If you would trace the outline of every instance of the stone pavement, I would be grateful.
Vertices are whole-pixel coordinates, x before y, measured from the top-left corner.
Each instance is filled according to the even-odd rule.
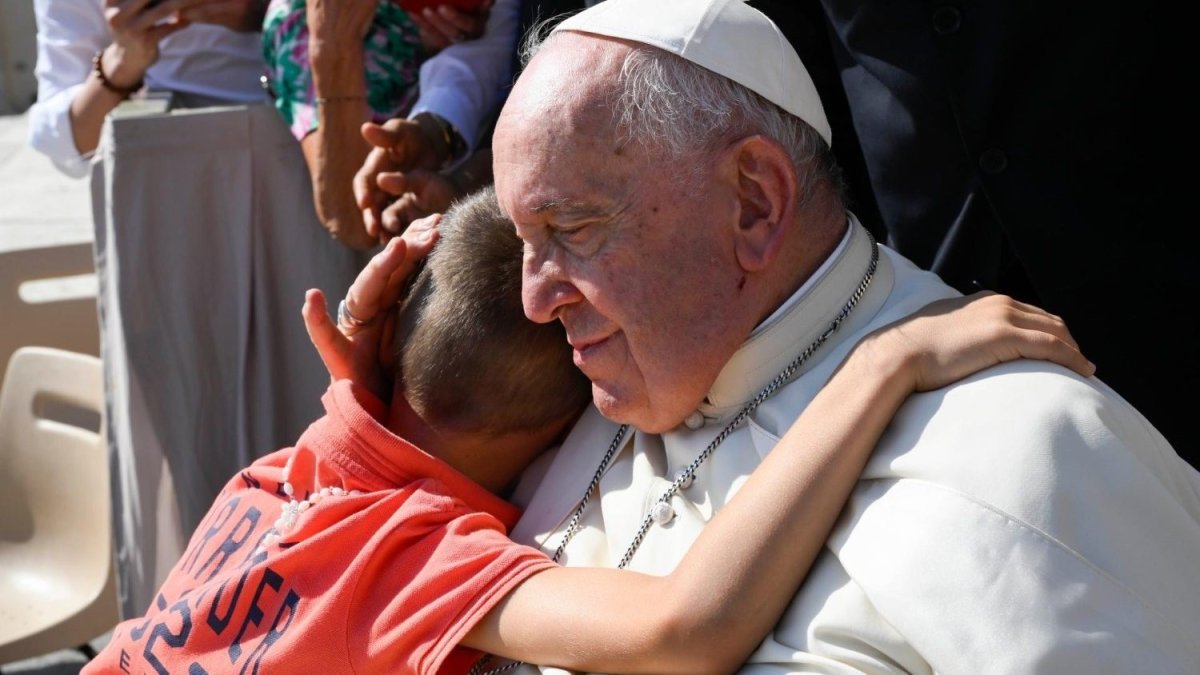
[[[26,142],[27,119],[25,114],[0,116],[0,250],[31,247],[56,243],[87,241],[92,239],[89,180],[69,178],[57,171],[48,159],[31,149]]]
[[[0,250],[20,249],[60,243],[71,243],[92,240],[89,181],[69,178],[57,171],[48,159],[29,148],[26,141],[27,120],[25,114],[0,116]],[[71,649],[32,659],[0,666],[5,675],[73,675],[79,672],[86,658],[81,653]],[[48,295],[63,294],[96,294],[94,278],[73,278],[42,286],[42,292]],[[93,646],[99,648],[108,641],[106,635],[92,642]]]

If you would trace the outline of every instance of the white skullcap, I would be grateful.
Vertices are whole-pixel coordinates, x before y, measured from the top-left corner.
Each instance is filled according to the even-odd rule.
[[[605,36],[641,43],[675,54],[750,89],[813,127],[827,143],[831,144],[831,130],[814,83],[794,48],[770,19],[741,0],[606,0],[561,22],[553,32],[565,30]]]

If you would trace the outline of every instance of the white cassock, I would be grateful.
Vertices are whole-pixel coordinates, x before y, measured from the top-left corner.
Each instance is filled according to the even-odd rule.
[[[1200,674],[1200,474],[1187,465],[1148,422],[1107,386],[1048,363],[1024,361],[997,366],[948,388],[912,396],[898,413],[875,451],[823,551],[786,613],[741,672],[757,675],[788,672],[1039,673]],[[767,320],[726,365],[691,424],[661,435],[634,433],[605,476],[565,556],[566,565],[616,567],[648,510],[667,489],[676,471],[689,464],[736,413],[828,326],[859,284],[869,264],[871,243],[854,218],[839,250],[783,310]],[[706,523],[734,494],[863,335],[956,291],[883,246],[877,271],[862,300],[831,339],[702,464],[692,485],[673,498],[674,520],[653,526],[628,567],[660,575],[673,569]],[[592,409],[578,424],[559,450],[528,471],[518,495],[529,506],[513,537],[552,552],[561,540],[564,521],[575,508],[618,427]],[[1113,321],[1135,320],[1115,311]],[[728,592],[714,581],[713,593]]]

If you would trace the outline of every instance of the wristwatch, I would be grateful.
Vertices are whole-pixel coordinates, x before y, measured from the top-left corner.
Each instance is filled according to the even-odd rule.
[[[443,163],[441,169],[446,169],[457,163],[465,153],[467,145],[464,138],[454,125],[436,113],[426,112],[430,119],[434,121],[447,148],[447,158]]]

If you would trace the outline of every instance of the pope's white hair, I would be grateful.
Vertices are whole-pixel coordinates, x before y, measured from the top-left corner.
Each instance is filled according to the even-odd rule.
[[[707,158],[732,140],[758,134],[777,142],[791,158],[800,182],[799,209],[807,205],[818,183],[825,182],[840,200],[844,189],[840,170],[827,145],[813,127],[742,85],[668,52],[644,45],[634,45],[622,63],[619,74],[619,86],[611,101],[615,126],[625,142],[643,145],[662,153],[681,178],[693,186]],[[548,34],[549,25],[544,24],[531,31],[522,47],[522,60],[525,64],[547,43],[563,33]]]

